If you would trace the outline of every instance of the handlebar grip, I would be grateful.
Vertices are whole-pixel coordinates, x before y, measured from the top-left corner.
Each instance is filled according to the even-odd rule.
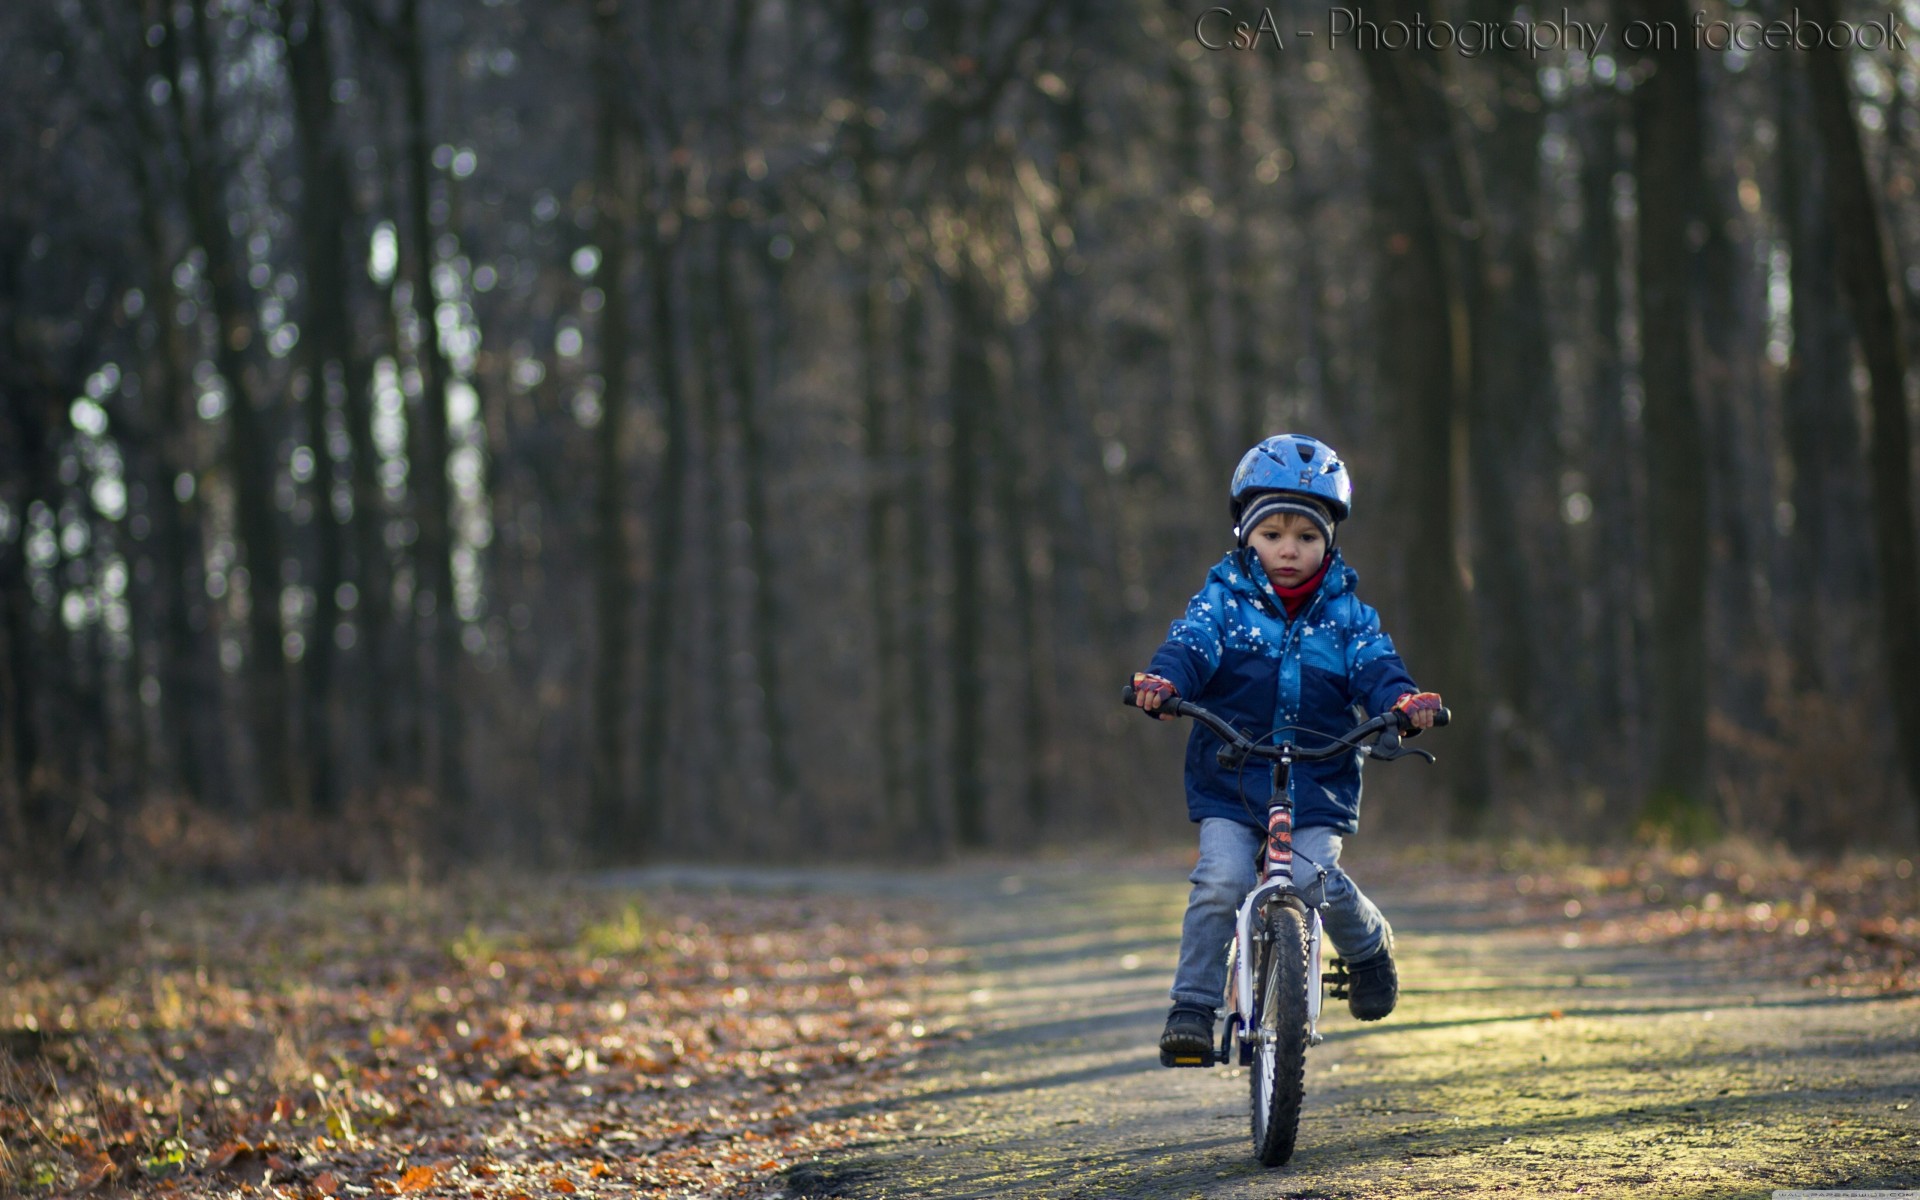
[[[1166,719],[1183,715],[1183,701],[1177,695],[1169,697],[1157,710],[1140,709],[1143,715],[1155,719]],[[1120,698],[1123,705],[1139,708],[1135,701],[1136,690],[1130,683],[1124,686]]]
[[[1395,724],[1400,732],[1411,734],[1414,730],[1411,720],[1405,713],[1398,710],[1391,710],[1395,717]],[[1451,712],[1450,708],[1443,706],[1435,712],[1433,724],[1435,728],[1447,725],[1451,720]]]

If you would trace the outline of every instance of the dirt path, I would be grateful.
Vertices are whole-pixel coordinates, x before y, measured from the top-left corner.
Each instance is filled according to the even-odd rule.
[[[1164,1071],[1154,1055],[1185,892],[1179,863],[1107,874],[1069,866],[969,871],[920,882],[944,909],[963,962],[927,999],[967,1033],[913,1081],[896,1111],[898,1135],[789,1175],[796,1195],[862,1198],[1042,1196],[1385,1198],[1421,1196],[1763,1197],[1780,1187],[1920,1188],[1920,995],[1829,996],[1721,943],[1602,945],[1511,904],[1503,882],[1352,858],[1350,864],[1397,926],[1404,988],[1400,1009],[1385,1023],[1363,1026],[1334,1010],[1324,1044],[1311,1052],[1299,1150],[1289,1166],[1268,1172],[1249,1158],[1244,1070]]]

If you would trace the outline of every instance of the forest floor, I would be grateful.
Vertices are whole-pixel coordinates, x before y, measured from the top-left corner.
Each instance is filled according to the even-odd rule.
[[[1375,854],[1356,844],[1347,863],[1396,922],[1404,998],[1389,1021],[1363,1026],[1330,1008],[1326,1043],[1311,1052],[1299,1150],[1288,1167],[1266,1172],[1248,1157],[1244,1071],[1163,1071],[1154,1053],[1191,851],[1069,862],[971,863],[932,871],[655,869],[586,878],[389,887],[302,886],[57,897],[0,905],[0,1193],[165,1195],[1160,1196],[1400,1197],[1438,1195],[1765,1196],[1772,1187],[1920,1187],[1920,887],[1909,860],[1865,857],[1815,868],[1735,845],[1704,854],[1601,855],[1514,848]]]
[[[628,1193],[693,1196],[765,1192],[785,1168],[886,1126],[876,1102],[893,1092],[930,1030],[913,1019],[915,987],[947,959],[894,904],[847,895],[768,898],[660,885],[612,886],[605,878],[511,879],[409,887],[281,886],[114,896],[68,894],[0,906],[0,1194],[556,1196]]]

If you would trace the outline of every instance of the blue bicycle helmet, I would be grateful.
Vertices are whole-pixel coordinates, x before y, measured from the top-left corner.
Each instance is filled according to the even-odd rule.
[[[1265,439],[1245,453],[1232,475],[1230,490],[1230,509],[1236,525],[1249,497],[1264,492],[1287,492],[1307,495],[1325,505],[1336,523],[1347,520],[1351,511],[1352,483],[1344,463],[1330,446],[1312,437],[1298,434],[1278,434]]]

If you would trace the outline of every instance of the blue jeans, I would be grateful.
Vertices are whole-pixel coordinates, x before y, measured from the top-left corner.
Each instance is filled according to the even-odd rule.
[[[1258,856],[1264,844],[1263,832],[1227,818],[1204,818],[1200,823],[1198,860],[1189,880],[1192,886],[1183,925],[1180,954],[1170,995],[1174,1003],[1218,1009],[1225,989],[1225,946],[1233,939],[1236,910],[1257,881]],[[1387,947],[1388,925],[1379,910],[1338,866],[1343,836],[1328,826],[1295,829],[1293,839],[1296,872],[1304,885],[1313,879],[1316,867],[1326,869],[1326,906],[1321,913],[1326,933],[1348,962],[1362,961]]]

